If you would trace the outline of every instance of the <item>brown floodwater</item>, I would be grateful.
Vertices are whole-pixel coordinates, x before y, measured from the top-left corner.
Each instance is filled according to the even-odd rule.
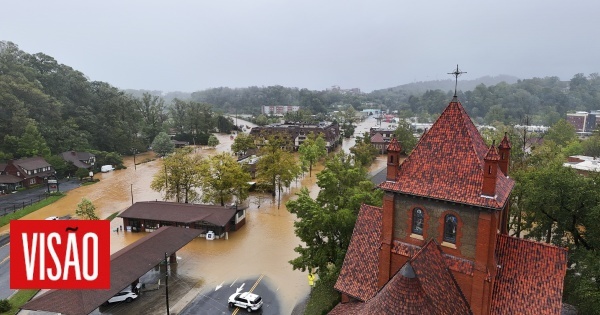
[[[293,224],[295,217],[286,210],[285,202],[303,187],[309,188],[313,197],[317,196],[316,174],[323,169],[323,164],[318,164],[313,169],[312,178],[307,174],[282,192],[281,207],[277,208],[277,200],[267,194],[252,193],[249,199],[245,226],[239,230],[229,233],[229,238],[210,241],[199,238],[194,240],[177,252],[178,260],[178,274],[190,278],[196,285],[196,289],[208,290],[222,284],[227,285],[238,279],[264,274],[275,287],[280,302],[282,314],[290,314],[295,305],[308,295],[310,290],[305,272],[293,270],[288,261],[298,256],[293,249],[301,243],[294,233]],[[162,170],[162,160],[151,153],[144,153],[136,156],[137,165],[134,169],[132,156],[123,159],[127,169],[97,174],[93,177],[100,179],[98,183],[69,191],[64,198],[25,217],[22,219],[44,219],[50,216],[73,215],[77,205],[83,197],[90,199],[95,206],[99,218],[105,218],[115,212],[124,210],[134,202],[143,201],[162,200],[161,193],[151,190],[150,185],[154,175]],[[146,235],[145,233],[111,232],[111,254]],[[210,155],[220,152],[229,151],[233,142],[228,135],[216,135],[221,143],[213,149],[196,146],[195,154]],[[380,157],[375,160],[370,170],[381,169],[385,164],[386,158]],[[354,143],[354,138],[344,140],[342,148],[346,153]],[[375,125],[374,118],[360,124],[361,131]],[[111,222],[111,230],[118,229],[123,222],[119,217]],[[8,232],[9,226],[0,228],[0,233]],[[174,305],[180,297],[172,297]],[[240,123],[250,124],[239,119]]]

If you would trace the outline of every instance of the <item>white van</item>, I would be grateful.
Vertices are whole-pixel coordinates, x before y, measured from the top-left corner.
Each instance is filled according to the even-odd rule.
[[[103,165],[101,168],[101,172],[109,172],[115,169],[112,165]]]

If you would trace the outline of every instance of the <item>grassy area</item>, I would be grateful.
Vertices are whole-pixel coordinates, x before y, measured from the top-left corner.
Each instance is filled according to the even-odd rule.
[[[329,281],[317,281],[315,286],[312,290],[308,300],[304,315],[318,315],[327,314],[340,300],[340,293],[333,288],[335,280]]]
[[[39,291],[40,290],[18,290],[13,296],[9,298],[12,307],[11,308],[8,312],[0,313],[3,314],[8,314],[12,315],[18,313],[21,306],[23,305],[35,296]]]
[[[19,219],[46,206],[56,201],[65,195],[54,195],[56,196],[51,196],[41,201],[17,211],[0,217],[0,226],[6,225],[10,223],[10,220],[14,220]]]
[[[119,214],[119,211],[113,213],[108,217],[105,219],[111,221]]]
[[[87,181],[82,183],[82,186],[86,186],[94,184],[100,181],[99,179],[95,179],[92,181]]]

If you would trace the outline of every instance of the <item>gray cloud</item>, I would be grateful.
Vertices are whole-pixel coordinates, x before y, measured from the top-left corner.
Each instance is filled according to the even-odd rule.
[[[96,2],[64,0],[60,1],[12,1],[4,4],[0,27],[1,40],[13,41],[29,53],[43,52],[97,80],[105,81],[122,88],[193,91],[218,86],[243,87],[253,85],[280,85],[322,90],[335,84],[345,88],[358,87],[365,91],[418,81],[450,78],[446,75],[457,63],[472,78],[488,75],[509,74],[524,78],[555,76],[567,81],[576,73],[600,72],[600,43],[596,37],[600,2],[592,0],[566,2],[553,0],[507,1],[489,3],[485,1],[346,1],[336,0],[270,1],[266,0],[244,1],[108,1]]]

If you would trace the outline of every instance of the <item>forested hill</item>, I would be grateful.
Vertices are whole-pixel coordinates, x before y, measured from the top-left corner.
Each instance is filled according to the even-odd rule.
[[[441,90],[443,91],[454,90],[455,84],[455,80],[451,79],[444,80],[422,81],[400,85],[395,87],[378,90],[376,91],[387,90],[401,90],[416,95],[422,94],[429,90]],[[495,85],[502,82],[510,84],[518,82],[519,78],[508,75],[500,75],[496,76],[486,76],[472,80],[466,80],[460,79],[460,89],[463,91],[473,91],[478,85],[483,84],[487,86]]]
[[[73,150],[83,151],[94,150],[124,154],[131,154],[134,149],[138,152],[145,151],[159,133],[171,129],[176,129],[180,135],[186,136],[197,143],[205,143],[209,133],[218,129],[222,131],[230,130],[232,126],[224,117],[213,112],[211,105],[177,100],[169,109],[162,98],[146,93],[136,98],[105,82],[91,81],[82,73],[64,64],[60,64],[52,57],[42,53],[30,54],[20,50],[13,42],[0,41],[0,162],[13,158],[40,156],[51,158],[62,152]],[[188,135],[195,135],[193,140]]]

